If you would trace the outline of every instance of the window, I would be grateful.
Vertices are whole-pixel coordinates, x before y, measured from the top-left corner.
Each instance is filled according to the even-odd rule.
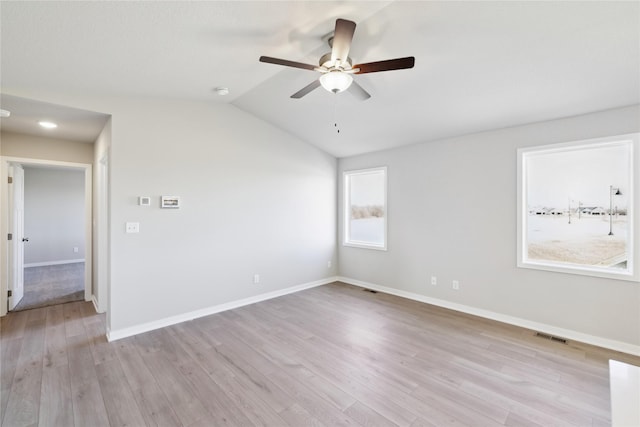
[[[637,200],[636,190],[633,185],[634,168],[637,167],[638,134],[523,149],[519,150],[518,221],[518,266],[570,273],[638,281],[639,276],[637,270],[638,258],[635,247]]]
[[[386,167],[344,172],[344,245],[349,246],[386,250],[387,213],[386,208]]]

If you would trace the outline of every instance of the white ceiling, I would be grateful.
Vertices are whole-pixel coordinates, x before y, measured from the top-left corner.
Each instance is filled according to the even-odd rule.
[[[447,1],[321,2],[291,1],[221,2],[44,2],[1,1],[1,92],[14,95],[25,93],[84,93],[99,96],[144,96],[230,103],[275,125],[336,156],[341,157],[403,145],[592,112],[640,103],[640,2]],[[356,63],[415,55],[414,69],[356,76],[357,80],[373,97],[363,102],[347,93],[333,95],[320,88],[298,101],[288,97],[318,76],[313,72],[257,62],[260,54],[314,64],[329,48],[321,38],[332,30],[338,16],[358,22],[350,55]],[[231,94],[221,98],[211,90],[219,85],[229,87]]]

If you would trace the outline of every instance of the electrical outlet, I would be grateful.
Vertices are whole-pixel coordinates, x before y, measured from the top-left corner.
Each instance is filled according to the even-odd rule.
[[[254,278],[253,280],[254,284],[259,284],[260,280],[260,278],[259,274],[254,274]]]
[[[139,233],[139,223],[137,222],[127,222],[126,225],[126,233]]]
[[[432,285],[436,286],[437,284],[437,277],[435,276],[431,276],[431,285]]]
[[[459,281],[457,280],[453,280],[452,283],[452,288],[455,290],[459,290]]]
[[[79,248],[77,247],[73,247],[73,253],[77,253],[79,252]]]
[[[327,268],[331,268],[332,266],[332,262],[329,260],[327,263]]]

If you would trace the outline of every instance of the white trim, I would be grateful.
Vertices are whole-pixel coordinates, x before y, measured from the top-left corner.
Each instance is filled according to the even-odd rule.
[[[91,301],[93,304],[94,308],[97,314],[98,313],[103,313],[103,311],[100,311],[98,302],[96,299],[95,295],[92,295],[91,300]]]
[[[85,263],[85,259],[81,259],[63,260],[58,261],[54,261],[40,262],[24,264],[24,268],[39,267],[44,266],[61,265],[66,264],[81,263]]]
[[[94,265],[97,271],[93,288],[93,294],[98,303],[97,306],[100,313],[107,312],[107,316],[106,323],[110,324],[110,315],[108,312],[108,305],[110,290],[109,280],[110,274],[110,230],[109,219],[110,215],[109,210],[109,147],[107,147],[103,153],[97,165],[96,174],[97,180],[97,190],[95,195],[97,206],[94,236],[95,251]]]
[[[633,355],[640,356],[640,345],[636,345],[587,334],[542,323],[536,322],[491,311],[417,294],[345,277],[337,277],[338,281],[354,286],[363,287],[385,293],[437,306],[469,314],[528,329],[566,338],[588,344]]]
[[[84,206],[85,210],[85,261],[85,275],[85,301],[90,301],[92,297],[93,269],[93,184],[93,168],[92,164],[88,164],[84,167],[85,179],[85,202]]]
[[[0,316],[7,315],[8,301],[7,293],[9,285],[9,277],[8,273],[9,261],[9,248],[7,239],[0,239],[0,268],[0,283]],[[9,205],[8,190],[8,186],[4,185],[0,185],[0,236],[7,236],[9,227],[8,220]],[[5,182],[9,175],[9,166],[8,162],[0,161],[0,183]]]
[[[386,246],[382,246],[366,243],[367,242],[362,243],[358,243],[355,241],[352,241],[348,242],[343,242],[343,246],[348,247],[350,247],[368,249],[384,251],[388,251],[387,250]],[[349,220],[344,220],[347,221]],[[386,230],[386,226],[385,229]],[[386,235],[386,231],[385,232]]]
[[[517,150],[517,267],[606,278],[640,282],[640,251],[637,247],[640,243],[640,229],[637,225],[638,217],[640,210],[640,188],[634,187],[634,180],[640,166],[640,151],[638,147],[640,139],[640,133],[634,133],[607,137],[530,147],[521,148]],[[543,154],[601,148],[612,146],[623,146],[628,148],[629,160],[629,181],[623,183],[629,202],[627,209],[627,216],[629,223],[627,268],[618,270],[613,268],[593,266],[578,264],[566,264],[545,260],[530,260],[527,255],[527,223],[529,219],[527,195],[527,189],[529,184],[526,179],[527,167],[527,158]]]
[[[146,332],[199,318],[263,301],[275,298],[307,289],[332,283],[336,281],[337,277],[331,277],[271,292],[270,292],[239,300],[229,302],[189,312],[121,329],[107,331],[107,338],[109,342]]]
[[[387,166],[380,166],[371,168],[355,170],[343,171],[343,210],[342,214],[343,220],[343,234],[342,245],[349,247],[371,249],[383,251],[387,251],[388,227],[388,211],[387,207],[388,203],[387,199],[388,193],[388,170]],[[382,245],[366,242],[350,240],[350,233],[349,228],[350,224],[351,188],[350,180],[351,176],[364,175],[373,173],[375,172],[383,172],[384,176],[384,228],[383,243]]]

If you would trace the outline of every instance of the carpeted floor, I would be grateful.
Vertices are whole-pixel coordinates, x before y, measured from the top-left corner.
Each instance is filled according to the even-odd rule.
[[[24,277],[24,296],[14,310],[15,311],[24,310],[75,301],[80,301],[84,300],[84,263],[74,263],[58,265],[25,268]]]

